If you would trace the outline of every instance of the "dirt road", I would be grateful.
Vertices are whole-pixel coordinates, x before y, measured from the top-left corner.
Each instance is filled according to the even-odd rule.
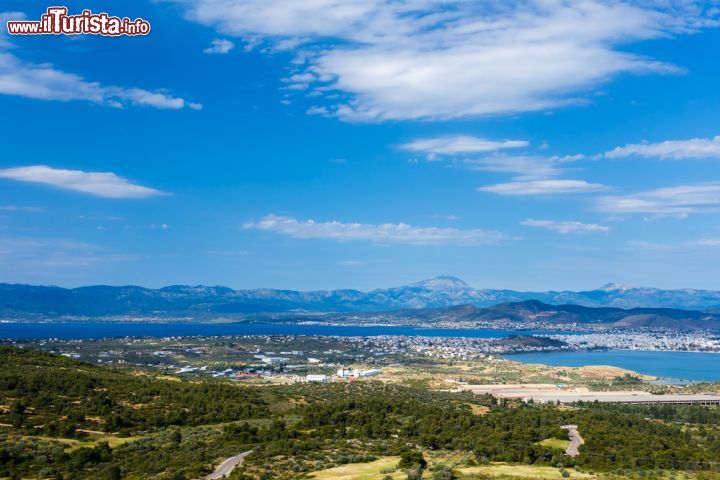
[[[585,442],[579,433],[576,425],[565,425],[560,428],[567,430],[570,442],[565,454],[574,457],[579,455],[579,447]]]

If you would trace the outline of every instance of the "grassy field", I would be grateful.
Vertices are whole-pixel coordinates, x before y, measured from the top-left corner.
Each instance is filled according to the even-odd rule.
[[[134,441],[139,439],[141,437],[119,437],[111,435],[104,435],[100,436],[92,436],[82,440],[40,436],[36,437],[24,436],[22,437],[29,439],[35,438],[46,441],[64,444],[66,452],[70,452],[80,448],[86,447],[91,448],[96,446],[101,443],[105,442],[108,443],[109,447],[114,448],[123,444]]]
[[[471,479],[475,476],[489,476],[492,478],[500,478],[530,480],[548,480],[563,479],[561,469],[552,467],[525,465],[492,464],[482,466],[459,468],[457,471],[461,478]],[[567,469],[571,479],[594,479],[598,477],[589,474],[578,472],[572,469]]]
[[[490,412],[490,408],[486,406],[483,405],[469,404],[470,407],[474,415],[485,415]]]
[[[323,480],[379,480],[390,474],[393,479],[403,479],[407,476],[401,471],[394,471],[399,461],[399,457],[385,457],[375,461],[367,463],[349,464],[316,472],[311,474],[312,478]]]
[[[373,462],[365,463],[349,464],[312,473],[310,477],[320,480],[382,480],[386,475],[390,475],[394,479],[406,479],[406,474],[400,470],[393,470],[399,461],[399,457],[385,457]],[[461,479],[470,479],[481,476],[494,478],[531,480],[548,480],[563,479],[561,469],[552,467],[520,465],[493,464],[482,466],[457,468],[456,471]],[[598,477],[568,469],[570,476],[565,478],[588,479],[597,479]],[[423,478],[432,478],[431,468],[424,472]],[[431,459],[430,467],[435,463]]]
[[[540,445],[551,448],[559,449],[564,451],[568,448],[569,444],[569,440],[565,440],[554,438],[549,438],[537,443]]]

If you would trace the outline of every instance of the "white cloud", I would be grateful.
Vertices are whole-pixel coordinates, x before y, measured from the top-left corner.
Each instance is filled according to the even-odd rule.
[[[278,216],[270,214],[258,221],[244,224],[244,229],[254,229],[274,232],[296,238],[311,239],[326,239],[340,241],[369,241],[380,244],[437,245],[453,245],[470,246],[490,244],[495,244],[507,238],[502,232],[477,229],[470,229],[466,230],[453,228],[419,227],[401,223],[397,224],[375,224],[345,223],[336,221],[324,222],[317,222],[313,220],[299,220],[285,216]]]
[[[448,159],[458,165],[473,170],[518,174],[515,180],[527,180],[558,176],[564,172],[560,165],[566,163],[577,161],[587,157],[583,155],[555,156],[513,155],[494,153],[505,149],[520,148],[529,146],[529,142],[524,140],[490,140],[479,137],[463,135],[448,135],[437,137],[416,139],[410,142],[400,145],[401,149],[425,154],[428,161]],[[473,155],[488,153],[492,155],[477,156]]]
[[[693,241],[687,243],[687,245],[701,247],[716,248],[720,247],[720,239],[703,239],[699,240]]]
[[[604,154],[605,158],[613,158],[630,157],[635,156],[674,160],[693,159],[705,159],[709,158],[720,159],[720,135],[710,139],[697,138],[686,140],[673,140],[656,143],[650,143],[630,144],[622,147],[618,147]]]
[[[341,266],[346,266],[353,267],[360,266],[364,264],[364,262],[357,260],[342,260],[336,263]]]
[[[714,239],[701,239],[677,243],[662,243],[643,241],[632,240],[627,242],[627,246],[633,249],[646,251],[665,252],[700,252],[720,247],[720,240]]]
[[[452,214],[448,214],[442,215],[437,214],[433,215],[430,215],[430,218],[436,219],[440,219],[448,221],[458,221],[462,219],[460,216]]]
[[[585,233],[594,232],[607,232],[611,229],[609,227],[597,224],[588,224],[575,221],[560,221],[546,220],[526,219],[520,223],[525,226],[543,228],[565,234]]]
[[[552,195],[595,192],[607,190],[607,186],[601,184],[589,183],[583,180],[570,180],[559,179],[555,180],[546,180],[518,181],[498,184],[481,187],[477,189],[479,191],[511,196]]]
[[[306,112],[309,115],[317,115],[326,116],[330,113],[329,112],[325,107],[314,106],[307,109]]]
[[[687,32],[716,25],[713,11],[688,2],[628,2],[593,0],[574,2],[532,0],[525,2],[470,2],[458,0],[193,0],[175,0],[185,7],[189,19],[217,28],[219,32],[245,39],[250,44],[264,43],[269,52],[282,43],[297,52],[293,73],[302,78],[301,84],[325,95],[327,113],[352,121],[374,121],[416,119],[440,119],[541,110],[581,102],[582,94],[622,73],[671,73],[681,69],[620,49],[630,43]]]
[[[227,39],[215,39],[211,42],[211,46],[203,50],[204,53],[209,54],[226,54],[230,52],[234,48],[235,44]]]
[[[653,216],[674,216],[683,218],[692,213],[705,213],[716,212],[720,210],[720,183],[716,182],[662,188],[626,195],[603,196],[598,199],[596,207],[600,211],[618,214],[649,214]]]
[[[7,35],[0,31],[0,94],[13,95],[43,100],[68,101],[81,100],[112,107],[135,106],[145,106],[162,109],[181,109],[185,107],[196,109],[202,108],[199,103],[190,102],[161,90],[151,91],[138,88],[129,88],[103,85],[97,82],[88,81],[79,75],[62,71],[47,63],[39,64],[24,61],[10,51],[13,47]],[[24,18],[22,14],[0,12],[0,23],[4,24],[6,20],[16,20]]]
[[[201,108],[200,104],[187,101],[160,91],[152,91],[136,88],[126,88],[102,85],[96,82],[89,82],[77,75],[60,71],[47,64],[34,64],[23,61],[11,54],[0,51],[0,94],[14,95],[43,100],[56,100],[63,101],[82,100],[113,107],[134,106],[147,106],[162,109]]]
[[[461,135],[451,135],[439,137],[418,139],[399,146],[404,150],[432,154],[453,155],[475,153],[483,153],[495,151],[503,149],[525,147],[529,145],[529,142],[522,140],[509,140],[495,141],[473,136]]]
[[[240,257],[251,256],[257,254],[253,251],[247,250],[206,250],[204,253],[208,255],[227,257]]]
[[[4,205],[0,207],[0,211],[13,212],[30,212],[34,213],[43,212],[44,208],[39,207],[19,206],[11,205]]]
[[[631,240],[626,242],[626,244],[630,249],[646,251],[658,251],[656,252],[671,250],[676,247],[672,246],[674,245],[646,241],[640,240]]]
[[[189,102],[180,98],[170,96],[165,93],[159,92],[152,92],[141,89],[134,88],[126,89],[117,89],[117,87],[113,87],[105,91],[112,96],[116,96],[119,102],[128,102],[133,105],[147,106],[162,109],[181,109],[185,107],[201,111],[202,107],[201,103]]]
[[[58,169],[46,166],[38,165],[23,167],[0,169],[0,178],[4,178],[18,181],[45,184],[59,188],[81,192],[104,198],[142,198],[163,195],[167,194],[154,189],[130,183],[127,179],[120,177],[113,173],[89,172],[73,170]]]
[[[465,159],[462,162],[466,167],[473,170],[508,173],[513,173],[517,174],[514,180],[532,180],[550,177],[554,177],[564,173],[565,169],[560,167],[563,164],[576,161],[586,157],[582,155],[564,156],[550,156],[546,157],[540,156],[506,155],[493,155],[484,157]]]

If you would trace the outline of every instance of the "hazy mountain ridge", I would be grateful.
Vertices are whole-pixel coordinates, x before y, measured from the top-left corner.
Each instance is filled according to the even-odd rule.
[[[316,321],[320,323],[351,324],[404,324],[420,326],[449,326],[507,328],[515,328],[519,326],[551,326],[568,325],[587,326],[591,325],[622,328],[640,328],[682,330],[720,330],[720,312],[661,308],[643,308],[623,309],[616,307],[587,307],[576,305],[551,305],[535,300],[502,303],[486,307],[478,307],[470,305],[425,309],[414,309],[369,313],[337,313],[309,315],[297,315],[287,314],[276,318],[285,321]]]
[[[466,311],[464,316],[457,316],[470,321],[527,323],[540,321],[549,324],[575,324],[582,325],[599,324],[620,327],[639,327],[662,328],[681,330],[690,329],[720,329],[720,315],[704,311],[663,308],[640,308],[624,309],[616,307],[588,307],[577,305],[550,305],[534,300],[500,304],[489,307]]]
[[[0,315],[12,318],[24,315],[57,316],[156,315],[203,315],[302,310],[325,312],[362,312],[443,308],[461,305],[485,307],[502,303],[536,300],[549,305],[578,305],[587,307],[652,308],[672,308],[690,310],[720,309],[720,292],[704,290],[665,290],[650,288],[621,286],[610,284],[596,290],[575,292],[569,291],[526,292],[491,289],[475,289],[456,277],[440,276],[436,278],[399,287],[364,292],[352,289],[302,292],[293,290],[265,289],[235,290],[220,286],[189,286],[177,285],[154,289],[135,286],[91,286],[69,289],[54,287],[8,284],[0,284]]]

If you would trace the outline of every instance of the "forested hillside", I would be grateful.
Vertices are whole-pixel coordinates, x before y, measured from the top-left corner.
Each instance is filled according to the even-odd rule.
[[[498,405],[491,398],[368,382],[320,385],[250,386],[207,380],[186,381],[130,369],[122,370],[99,367],[37,351],[0,347],[0,478],[118,479],[123,478],[200,478],[224,458],[253,450],[232,478],[306,478],[309,472],[347,463],[366,462],[391,455],[417,459],[440,452],[464,453],[471,465],[499,462],[570,467],[587,471],[624,473],[662,469],[713,473],[720,454],[720,437],[716,423],[706,421],[717,417],[716,410],[698,411],[685,415],[675,407],[667,421],[646,420],[647,412],[636,409],[562,409],[552,406]],[[574,460],[547,440],[568,438],[560,426],[570,423],[577,424],[586,442]],[[704,425],[688,427],[675,421],[697,422]],[[478,405],[487,407],[478,415]]]

